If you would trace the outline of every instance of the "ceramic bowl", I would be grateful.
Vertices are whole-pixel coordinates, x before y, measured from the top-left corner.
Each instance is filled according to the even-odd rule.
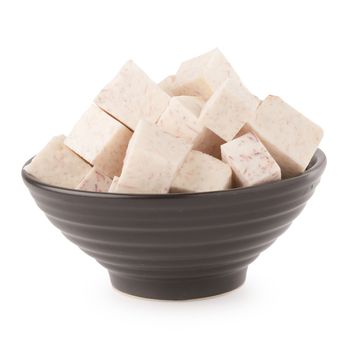
[[[307,170],[299,176],[264,185],[215,192],[156,195],[134,195],[87,192],[56,187],[41,183],[22,169],[22,176],[25,183],[40,209],[44,212],[50,221],[71,241],[87,254],[94,258],[108,270],[112,284],[116,288],[127,293],[148,298],[175,300],[198,298],[219,294],[235,289],[244,283],[248,266],[286,230],[303,209],[314,191],[326,166],[326,158],[323,152],[318,149],[312,159]]]

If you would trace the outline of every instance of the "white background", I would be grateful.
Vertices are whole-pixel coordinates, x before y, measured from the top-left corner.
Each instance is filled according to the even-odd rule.
[[[350,26],[348,1],[184,1],[10,1],[0,1],[0,59],[1,141],[0,312],[0,349],[270,349],[350,349],[350,295],[349,158]],[[112,78],[127,59],[132,58],[156,81],[176,71],[180,62],[218,46],[223,51],[250,90],[262,98],[270,93],[279,95],[325,129],[325,136],[320,146],[328,156],[328,167],[316,192],[304,211],[288,231],[250,266],[246,283],[238,290],[224,295],[203,300],[183,302],[161,302],[132,297],[113,290],[106,271],[67,240],[53,227],[36,206],[20,179],[21,165],[40,149],[54,134],[67,133],[100,89]]]

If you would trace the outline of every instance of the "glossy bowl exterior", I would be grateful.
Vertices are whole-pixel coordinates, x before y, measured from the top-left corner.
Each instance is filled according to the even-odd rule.
[[[54,225],[70,240],[79,246],[84,252],[93,257],[108,270],[114,287],[127,293],[148,298],[179,300],[203,297],[223,293],[236,288],[244,283],[248,265],[252,262],[284,232],[303,209],[307,201],[312,195],[326,166],[326,158],[322,150],[317,150],[307,170],[300,176],[269,184],[246,188],[204,193],[155,195],[129,195],[87,192],[65,189],[47,185],[39,182],[22,170],[23,179],[38,205]]]

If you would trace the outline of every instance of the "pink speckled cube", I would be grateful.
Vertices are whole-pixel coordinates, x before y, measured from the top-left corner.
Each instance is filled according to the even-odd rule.
[[[224,141],[200,122],[198,118],[204,103],[201,98],[192,96],[177,96],[171,98],[170,102],[166,110],[162,114],[157,124],[160,128],[170,134],[184,139],[188,142],[193,144],[193,148],[200,151],[211,155],[218,158],[220,157],[220,145],[224,143]]]
[[[161,130],[158,126],[151,123],[145,120],[141,120],[138,125],[130,141],[126,155],[122,172],[116,187],[116,192],[123,193],[167,193],[174,178],[178,170],[181,166],[192,147],[192,145]]]
[[[70,133],[65,140],[65,145],[70,148],[88,162],[98,168],[100,172],[112,178],[115,175],[120,175],[127,146],[132,134],[132,132],[122,124],[110,116],[95,105],[91,105],[75,125]]]
[[[108,190],[108,192],[114,193],[117,192],[117,187],[119,179],[119,177],[115,176],[113,179],[111,184]]]
[[[323,132],[321,128],[285,102],[279,96],[268,96],[258,107],[255,117],[249,121],[244,128],[254,132],[264,144],[269,151],[280,166],[284,176],[288,177],[297,175],[301,173],[305,170],[316,150],[323,136]]]
[[[256,109],[260,101],[257,97],[252,94],[242,85],[238,85],[236,81],[231,79],[228,79],[217,89],[204,106],[199,117],[200,122],[223,139],[227,141],[232,140],[244,125],[248,121],[255,115]]]
[[[83,179],[76,188],[77,189],[85,191],[98,192],[107,192],[112,182],[112,180],[107,176],[103,174],[94,167],[89,171],[89,172]]]
[[[81,181],[91,169],[91,166],[72,151],[64,145],[65,135],[61,135],[53,138],[49,142],[33,159],[25,168],[28,173],[34,176],[39,180],[50,185],[74,189]]]
[[[200,96],[206,101],[226,79],[230,78],[236,81],[239,86],[241,83],[239,77],[223,54],[217,48],[197,57],[190,59],[182,63],[176,74],[174,91],[175,95],[185,95]]]
[[[176,85],[175,82],[175,75],[171,75],[167,77],[160,82],[159,81],[158,86],[170,96],[174,96],[175,90],[174,90]]]
[[[226,164],[220,160],[209,155],[195,150],[192,150],[188,155],[184,163],[178,172],[171,186],[171,192],[197,192],[216,191],[228,189],[232,186],[232,171],[229,165]]]
[[[115,78],[105,86],[95,99],[95,103],[102,109],[106,111],[124,124],[133,131],[136,127],[139,119],[146,119],[154,123],[157,121],[160,115],[166,108],[169,102],[170,96],[154,82],[132,61],[128,61],[121,69]]]
[[[190,109],[181,102],[178,97],[172,97],[168,106],[166,110],[162,114],[157,124],[162,130],[174,136],[183,138],[188,142],[193,144],[204,127],[200,123],[196,114]]]
[[[253,133],[247,133],[221,146],[222,160],[228,164],[229,164],[233,171],[237,184],[243,187],[276,181],[281,179],[281,169],[262,143],[260,141]]]

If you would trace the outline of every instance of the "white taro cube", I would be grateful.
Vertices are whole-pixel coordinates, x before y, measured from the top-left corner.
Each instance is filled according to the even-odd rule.
[[[116,186],[113,191],[119,193],[153,193],[157,194],[168,193],[170,188],[171,182],[174,177],[174,166],[170,160],[158,154],[140,149],[134,149],[129,155],[120,178]]]
[[[174,96],[176,87],[175,80],[176,76],[174,75],[170,75],[162,80],[162,81],[158,83],[158,86],[170,96]]]
[[[268,96],[258,107],[256,115],[247,125],[244,129],[251,130],[257,134],[260,139],[281,167],[283,175],[286,177],[298,175],[306,169],[322,138],[323,132],[321,128],[285,102],[280,97],[274,96]]]
[[[201,111],[205,103],[205,101],[200,97],[194,96],[190,96],[182,95],[180,96],[176,96],[176,99],[180,102],[187,108],[193,112],[196,116],[197,117],[199,117]]]
[[[163,131],[157,126],[142,119],[137,126],[129,144],[122,172],[116,187],[116,192],[123,193],[167,193],[174,178],[178,170],[181,166],[192,147],[193,146],[181,138],[177,138]]]
[[[175,84],[176,85],[174,89],[175,95],[189,95],[200,96],[204,99],[207,100],[214,92],[226,79],[230,78],[235,81],[237,85],[241,84],[240,78],[238,76],[222,53],[217,48],[202,55],[183,62],[180,66],[176,74]]]
[[[221,146],[222,156],[222,160],[228,164],[229,164],[233,171],[236,183],[243,187],[276,181],[281,179],[281,171],[279,166],[258,138],[252,133],[247,133]]]
[[[132,61],[128,61],[121,69],[115,78],[109,83],[105,87],[95,98],[95,102],[99,107],[107,112],[120,121],[133,131],[140,119],[146,119],[154,123],[157,121],[160,115],[166,108],[169,102],[170,96],[165,92],[154,82]]]
[[[201,112],[200,118],[200,122],[224,140],[228,141],[232,140],[244,125],[246,123],[254,117],[258,105],[260,101],[257,97],[253,95],[242,85],[237,85],[235,81],[231,79],[228,79],[219,87],[206,103]]]
[[[95,105],[91,105],[89,109],[84,113],[65,140],[65,144],[88,162],[98,168],[100,172],[111,178],[115,175],[120,175],[127,146],[132,134],[132,132],[122,124],[110,116]]]
[[[115,176],[113,179],[111,184],[108,190],[108,192],[116,192],[117,185],[119,180],[119,177]]]
[[[178,97],[172,97],[168,106],[166,110],[162,114],[157,124],[160,128],[168,133],[173,135],[177,137],[181,137],[190,143],[194,143],[203,129],[204,128],[200,122],[199,123],[198,117],[193,110],[184,105]]]
[[[199,120],[199,115],[204,103],[202,99],[192,96],[177,96],[171,98],[168,108],[162,114],[158,122],[158,126],[163,130],[177,137],[183,138],[188,142],[193,144],[194,149],[204,152],[219,158],[220,156],[220,145],[225,142],[211,131],[204,126]]]
[[[192,150],[186,158],[184,163],[178,172],[171,186],[171,192],[200,192],[224,190],[230,188],[232,185],[232,171],[229,165],[207,154],[198,151]]]
[[[53,138],[49,142],[33,159],[25,168],[27,172],[35,177],[40,181],[50,185],[74,189],[78,185],[91,169],[91,166],[82,159],[67,147],[64,144],[65,135],[61,135]]]
[[[76,188],[77,189],[85,191],[98,192],[108,192],[108,188],[109,189],[112,182],[111,178],[103,174],[95,167],[93,167],[86,175],[78,185]]]
[[[204,127],[196,141],[193,148],[196,150],[200,151],[207,154],[219,159],[221,158],[221,152],[220,147],[225,141],[209,129],[205,127]]]

